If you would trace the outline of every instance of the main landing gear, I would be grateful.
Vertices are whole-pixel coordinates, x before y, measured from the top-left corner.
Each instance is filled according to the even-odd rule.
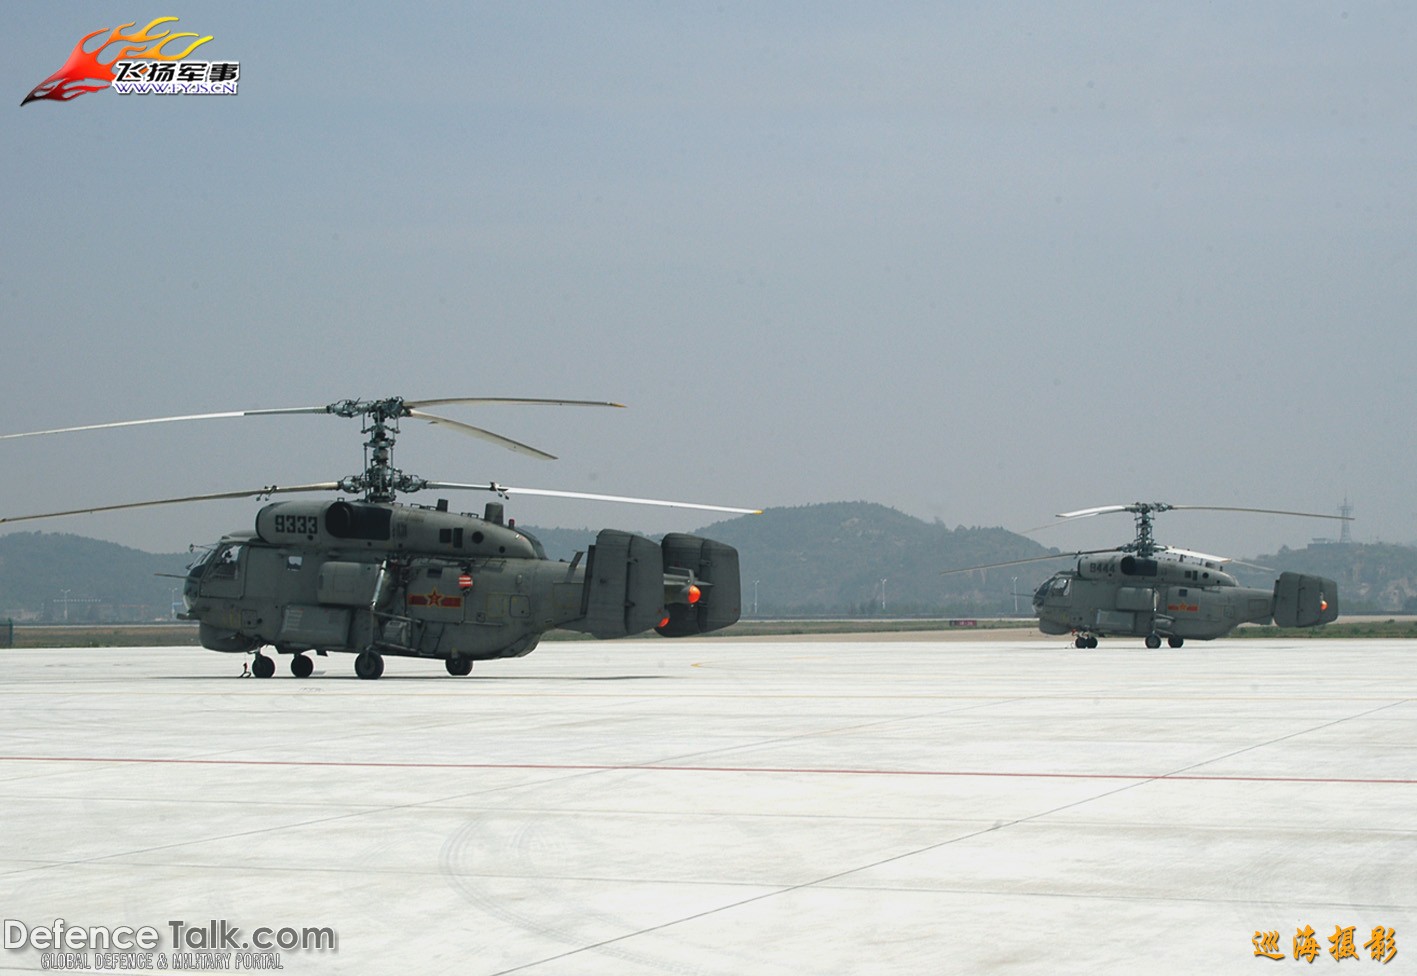
[[[1098,637],[1088,633],[1078,633],[1074,640],[1074,646],[1079,649],[1094,649],[1098,647]],[[1153,633],[1145,636],[1145,646],[1150,649],[1158,649],[1163,641],[1160,635]],[[1171,635],[1165,638],[1168,646],[1172,648],[1179,648],[1183,646],[1184,639],[1175,635]]]
[[[252,676],[259,678],[271,678],[274,674],[276,669],[275,660],[257,651],[250,665],[250,672]],[[292,674],[299,678],[309,677],[313,671],[314,663],[310,657],[298,652],[292,654],[290,665]]]
[[[383,656],[374,650],[367,650],[355,656],[355,674],[361,679],[373,680],[383,676],[385,664]],[[296,678],[307,678],[313,673],[314,662],[311,656],[302,652],[280,651],[291,654],[290,671]],[[257,651],[250,663],[250,675],[259,678],[271,678],[276,670],[276,664],[273,658]],[[449,674],[455,676],[465,676],[470,674],[474,663],[472,659],[461,655],[455,655],[445,660],[445,665]],[[1097,646],[1094,637],[1091,646]]]
[[[355,662],[355,673],[361,679],[373,680],[378,678],[384,673],[384,661],[382,655],[370,650],[366,650],[357,656]]]

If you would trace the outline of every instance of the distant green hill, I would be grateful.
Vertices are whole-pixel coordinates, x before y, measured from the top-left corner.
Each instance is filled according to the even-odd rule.
[[[756,593],[758,615],[807,614],[843,615],[998,614],[1030,611],[1032,590],[1050,574],[1068,563],[1066,559],[960,574],[942,575],[943,570],[1044,556],[1057,551],[1000,528],[950,528],[939,522],[926,522],[885,506],[866,502],[842,502],[773,509],[708,526],[699,533],[735,546],[739,549],[745,613],[751,613]]]
[[[146,621],[172,618],[172,604],[180,599],[181,580],[155,575],[161,573],[182,576],[193,557],[189,554],[153,554],[107,542],[70,534],[28,532],[0,535],[0,617],[28,620],[83,622]]]
[[[1279,570],[1316,574],[1335,580],[1339,585],[1341,612],[1398,612],[1417,613],[1417,548],[1387,544],[1358,544],[1318,543],[1299,550],[1283,548],[1277,553],[1258,556],[1249,561]],[[1273,582],[1276,573],[1257,570],[1242,566],[1229,566],[1242,583],[1269,587]]]

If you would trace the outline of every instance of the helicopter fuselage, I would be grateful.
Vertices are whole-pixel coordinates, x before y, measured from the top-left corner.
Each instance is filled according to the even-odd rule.
[[[1215,561],[1185,556],[1140,557],[1128,553],[1080,557],[1075,568],[1055,574],[1035,591],[1033,603],[1042,633],[1079,635],[1080,646],[1097,637],[1133,636],[1145,638],[1150,646],[1158,646],[1162,637],[1176,647],[1185,639],[1209,640],[1224,636],[1243,623],[1269,623],[1275,619],[1287,626],[1310,626],[1337,619],[1337,584],[1322,578],[1284,572],[1271,590],[1242,586]]]
[[[360,654],[355,670],[363,677],[377,677],[385,655],[442,659],[453,674],[467,673],[472,661],[525,655],[535,648],[542,634],[556,627],[610,639],[655,629],[667,636],[686,636],[724,627],[738,619],[740,599],[736,550],[723,544],[684,534],[670,534],[660,543],[633,533],[604,529],[585,555],[568,563],[548,559],[536,538],[501,521],[501,504],[490,504],[484,517],[448,512],[442,502],[436,509],[385,502],[275,502],[259,510],[254,533],[229,534],[189,570],[184,589],[188,618],[199,621],[202,645],[217,651],[251,652],[268,645],[283,653],[339,651]]]

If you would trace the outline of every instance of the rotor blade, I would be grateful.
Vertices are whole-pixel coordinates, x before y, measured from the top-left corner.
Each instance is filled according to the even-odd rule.
[[[1352,516],[1322,514],[1316,513],[1241,507],[1193,505],[1176,505],[1171,507],[1176,510],[1198,510],[1225,511],[1321,518],[1352,521]]]
[[[1258,570],[1270,572],[1276,572],[1275,568],[1245,561],[1236,559],[1238,560],[1231,560],[1234,564]]]
[[[1088,555],[1123,551],[1115,548],[1081,551],[1040,556],[983,565],[979,565],[941,571],[939,575],[947,575],[999,568],[1058,559],[1068,559]]]
[[[110,424],[84,424],[76,426],[63,426],[45,431],[27,431],[23,433],[0,433],[0,441],[12,441],[17,438],[32,438],[48,433],[73,433],[79,431],[107,431],[124,426],[145,426],[151,424],[175,424],[182,421],[212,421],[233,416],[266,416],[276,414],[331,414],[334,404],[324,407],[279,407],[268,409],[234,409],[213,414],[186,414],[179,416],[155,416],[137,421],[117,421]],[[439,399],[409,399],[403,403],[408,415],[417,416],[419,412],[415,408],[438,404],[541,404],[553,407],[622,407],[626,405],[597,399],[547,399],[504,397],[446,397]],[[545,453],[491,433],[484,431],[475,436],[487,435],[493,441],[513,450],[520,450],[549,458]],[[449,425],[456,425],[456,421],[441,421]]]
[[[495,483],[483,484],[468,484],[441,482],[430,482],[424,487],[435,489],[491,491],[506,496],[517,494],[612,502],[693,509],[740,514],[761,514],[763,510],[624,496],[507,486]]]
[[[1129,506],[1117,505],[1111,505],[1055,515],[1055,519],[1063,520],[1068,519],[1091,517],[1100,514],[1129,510]],[[1019,533],[1025,535],[1068,524],[1066,521],[1056,521],[1043,525],[1023,530]]]
[[[1168,552],[1184,557],[1223,564],[1233,561],[1230,557],[1225,557],[1172,546],[1157,546],[1157,552]]]
[[[427,413],[413,408],[406,412],[409,417],[425,420],[436,425],[447,427],[461,433],[494,443],[517,453],[526,454],[539,459],[548,460],[556,460],[555,456],[525,444],[472,425]]]
[[[519,405],[589,406],[624,408],[625,405],[616,402],[557,399],[530,398],[480,397],[456,397],[454,398],[440,398],[404,401],[405,406],[414,409],[422,407],[451,404]]]
[[[1123,511],[1127,511],[1130,506],[1120,505],[1107,505],[1065,513],[1060,513],[1055,517],[1060,518],[1078,518],[1094,516],[1100,514]]]
[[[1132,505],[1109,505],[1058,514],[1057,518],[1077,518],[1093,516],[1099,514],[1123,511],[1135,512],[1140,508],[1153,512],[1159,513],[1171,510],[1196,510],[1223,511],[1323,518],[1353,521],[1351,516],[1337,515],[1246,507],[1198,505],[1176,505],[1157,503],[1136,503]]]
[[[0,518],[0,524],[51,518],[80,514],[90,514],[182,503],[267,496],[288,493],[326,491],[335,491],[339,489],[338,483],[328,482],[285,487],[273,486],[256,489],[206,494],[147,501],[97,506],[54,512]]]
[[[279,414],[318,413],[327,413],[326,407],[298,407],[219,412],[202,414],[165,417],[87,425],[11,434],[0,435],[0,440],[70,432],[119,428],[185,421]]]

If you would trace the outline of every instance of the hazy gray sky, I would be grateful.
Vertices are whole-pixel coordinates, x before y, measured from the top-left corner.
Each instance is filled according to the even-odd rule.
[[[418,423],[405,423],[396,461],[421,476],[761,506],[864,499],[951,524],[1033,528],[1060,511],[1137,500],[1333,511],[1346,494],[1357,508],[1356,540],[1417,542],[1412,319],[1417,287],[1417,9],[1392,4],[624,3],[183,3],[158,7],[107,2],[11,5],[1,70],[6,112],[0,275],[7,366],[0,432],[172,414],[327,403],[346,397],[492,395],[619,399],[630,410],[446,410],[561,456],[539,463]],[[328,417],[231,421],[0,443],[1,514],[341,477],[362,468],[358,425]],[[177,29],[214,35],[200,56],[242,63],[238,97],[121,97],[110,91],[19,107],[89,31],[176,14]],[[26,524],[165,551],[250,526],[257,503],[239,502]],[[1338,533],[1336,522],[1176,514],[1159,524],[1161,541],[1240,556]],[[511,511],[527,524],[692,530],[713,516],[519,498]],[[1125,515],[1039,535],[1060,547],[1101,546],[1130,538]]]

